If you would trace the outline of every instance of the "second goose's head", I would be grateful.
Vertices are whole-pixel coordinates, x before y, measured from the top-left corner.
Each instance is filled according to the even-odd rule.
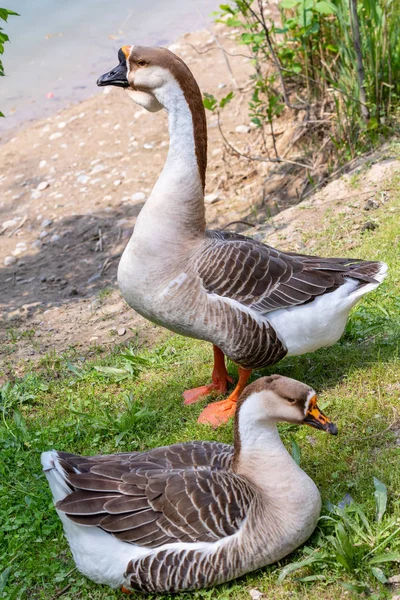
[[[247,426],[261,426],[282,421],[297,424],[306,424],[334,435],[338,433],[337,426],[324,415],[317,405],[316,392],[309,386],[296,380],[278,375],[273,375],[268,377],[262,377],[246,387],[238,402],[236,417],[237,426],[241,429]]]
[[[200,94],[196,83],[189,69],[181,59],[166,48],[134,45],[130,46],[123,46],[118,53],[119,64],[109,72],[101,76],[97,81],[98,86],[112,85],[125,88],[133,101],[151,112],[155,112],[166,106],[168,99],[168,88],[178,84],[186,96],[194,93]]]

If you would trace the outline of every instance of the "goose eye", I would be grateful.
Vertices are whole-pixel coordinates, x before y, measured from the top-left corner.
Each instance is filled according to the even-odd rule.
[[[142,60],[138,60],[140,61],[137,61],[137,65],[140,66],[144,66],[146,65],[146,61]]]
[[[288,398],[288,396],[286,399],[289,403],[293,404],[297,401],[296,400],[292,398]]]

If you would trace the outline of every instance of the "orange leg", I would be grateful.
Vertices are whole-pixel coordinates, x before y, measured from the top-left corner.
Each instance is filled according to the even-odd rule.
[[[123,585],[121,588],[121,591],[126,594],[132,594],[132,592],[124,587]]]
[[[199,417],[198,422],[210,425],[215,428],[222,424],[227,422],[234,414],[236,410],[236,403],[245,387],[252,372],[253,371],[239,367],[239,380],[235,389],[227,399],[209,404],[202,412]]]
[[[233,384],[233,379],[228,375],[225,364],[224,354],[217,346],[213,345],[214,357],[214,366],[212,376],[212,381],[213,383],[188,390],[183,393],[184,399],[184,404],[191,404],[201,400],[203,396],[207,395],[215,390],[220,394],[225,394],[227,391],[228,382]]]

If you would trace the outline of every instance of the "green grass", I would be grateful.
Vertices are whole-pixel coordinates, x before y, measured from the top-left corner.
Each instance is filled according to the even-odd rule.
[[[358,233],[355,246],[351,219],[344,220],[331,214],[326,217],[325,230],[314,237],[316,244],[312,253],[355,256],[385,260],[390,266],[390,275],[378,291],[367,296],[353,312],[342,340],[333,347],[300,357],[287,359],[262,373],[276,372],[297,378],[313,386],[318,392],[322,408],[340,426],[337,438],[307,428],[284,425],[280,431],[286,444],[300,447],[301,465],[317,483],[324,500],[336,504],[349,492],[357,504],[346,509],[351,517],[334,514],[336,524],[324,520],[307,544],[285,560],[213,590],[182,594],[181,598],[249,599],[249,589],[256,588],[271,598],[314,599],[352,598],[366,588],[374,600],[392,596],[387,584],[380,583],[367,564],[367,552],[400,552],[400,536],[389,537],[400,523],[400,447],[395,434],[400,430],[399,401],[400,383],[399,347],[400,331],[399,270],[399,242],[400,188],[399,177],[391,184],[391,199],[373,215],[379,229]],[[109,600],[122,597],[120,592],[90,583],[76,571],[40,465],[40,452],[53,448],[88,454],[147,449],[155,446],[193,439],[213,439],[232,442],[232,428],[230,424],[215,431],[195,422],[205,402],[183,408],[181,394],[184,389],[202,384],[210,379],[212,354],[210,345],[180,337],[163,335],[163,342],[149,350],[138,347],[128,351],[120,347],[109,355],[86,359],[77,353],[66,356],[49,355],[39,366],[31,368],[22,379],[11,381],[0,389],[0,562],[0,598]],[[350,517],[357,520],[356,506],[362,507],[372,532],[364,543],[362,533],[343,528],[350,542],[350,570],[342,564],[332,539],[344,544],[341,527]],[[387,511],[381,522],[375,522],[374,476],[387,486]],[[285,566],[318,555],[325,553],[325,561],[307,564],[278,583],[278,578]],[[397,573],[400,565],[388,562],[376,565],[385,578]],[[230,364],[229,371],[236,377],[236,367]]]

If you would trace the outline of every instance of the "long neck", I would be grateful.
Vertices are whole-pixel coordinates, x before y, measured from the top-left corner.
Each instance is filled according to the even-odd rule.
[[[182,235],[188,236],[197,235],[205,229],[204,191],[207,145],[207,134],[204,110],[200,92],[193,78],[188,89],[182,87],[172,75],[170,81],[156,92],[157,99],[165,108],[168,114],[170,145],[166,163],[144,208],[140,220],[146,223],[146,230],[151,229],[159,239],[175,241],[177,236]]]
[[[235,431],[235,445],[234,470],[252,481],[268,496],[279,498],[282,494],[285,498],[291,486],[296,487],[298,481],[309,478],[299,467],[288,452],[282,442],[274,419],[264,416],[260,418],[260,413],[266,410],[259,407],[259,400],[256,393],[253,397],[249,397],[240,408]]]

